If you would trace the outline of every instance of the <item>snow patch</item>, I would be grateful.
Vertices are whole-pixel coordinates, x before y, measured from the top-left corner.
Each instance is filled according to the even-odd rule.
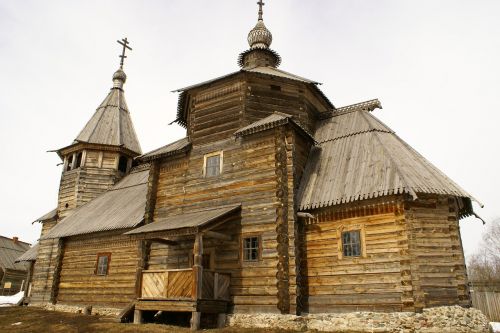
[[[24,292],[22,291],[18,293],[10,296],[0,296],[0,307],[12,306],[17,304],[23,298],[24,294]]]
[[[490,331],[494,333],[500,333],[500,322],[491,322],[489,323],[490,327]]]

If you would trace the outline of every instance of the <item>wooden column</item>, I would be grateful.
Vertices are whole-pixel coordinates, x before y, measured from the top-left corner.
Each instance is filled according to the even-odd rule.
[[[201,233],[197,233],[195,237],[194,247],[193,252],[194,258],[193,273],[194,277],[193,286],[193,291],[192,296],[197,304],[198,300],[202,298],[202,282],[203,268],[202,264],[203,248],[203,237]],[[200,326],[201,312],[192,312],[191,325],[191,330],[199,330]],[[196,303],[196,308],[198,306]]]
[[[64,158],[63,172],[67,170],[68,164],[68,158],[67,154]]]
[[[87,150],[83,150],[82,152],[82,156],[80,166],[83,167],[85,166],[86,162]]]
[[[133,323],[136,324],[142,324],[143,321],[142,316],[142,310],[134,310],[134,318]]]
[[[71,167],[72,171],[75,167],[76,165],[76,153],[73,153],[72,158],[72,162]]]

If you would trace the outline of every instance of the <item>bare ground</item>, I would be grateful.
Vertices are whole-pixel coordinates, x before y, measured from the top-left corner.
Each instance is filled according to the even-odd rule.
[[[89,332],[130,333],[138,333],[142,332],[155,333],[162,333],[166,332],[175,333],[184,333],[191,332],[189,328],[171,326],[160,324],[147,324],[137,325],[126,323],[116,323],[113,318],[102,316],[91,316],[80,314],[50,311],[32,307],[2,307],[0,310],[0,332],[27,333],[25,332],[44,333],[85,333]],[[220,329],[202,330],[211,333],[248,333],[252,332],[261,333],[282,333],[287,332],[282,330],[272,330],[256,329],[248,330],[237,328],[226,328]]]

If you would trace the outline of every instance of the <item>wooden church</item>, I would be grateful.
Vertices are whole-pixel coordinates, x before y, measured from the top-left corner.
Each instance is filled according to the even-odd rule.
[[[30,305],[56,304],[119,310],[134,307],[136,323],[147,311],[182,312],[191,314],[191,326],[198,329],[204,316],[224,318],[224,314],[260,312],[290,314],[361,311],[421,311],[424,307],[470,304],[464,258],[458,221],[463,217],[474,214],[471,203],[472,197],[406,143],[370,112],[382,107],[378,99],[338,108],[321,92],[317,82],[278,69],[282,58],[270,48],[272,37],[262,18],[262,4],[259,0],[258,22],[248,35],[249,49],[239,55],[239,70],[221,77],[180,89],[176,122],[186,128],[186,137],[147,153],[142,153],[124,95],[125,73],[122,66],[113,74],[113,88],[72,143],[56,151],[63,161],[57,208],[37,220],[43,224],[39,245],[20,259],[34,262],[30,275]],[[123,51],[129,47],[125,38]]]

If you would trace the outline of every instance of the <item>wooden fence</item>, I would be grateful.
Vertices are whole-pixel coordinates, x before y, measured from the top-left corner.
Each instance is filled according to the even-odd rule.
[[[472,281],[469,283],[472,302],[474,307],[482,311],[488,318],[491,321],[500,322],[500,282],[492,282]]]

